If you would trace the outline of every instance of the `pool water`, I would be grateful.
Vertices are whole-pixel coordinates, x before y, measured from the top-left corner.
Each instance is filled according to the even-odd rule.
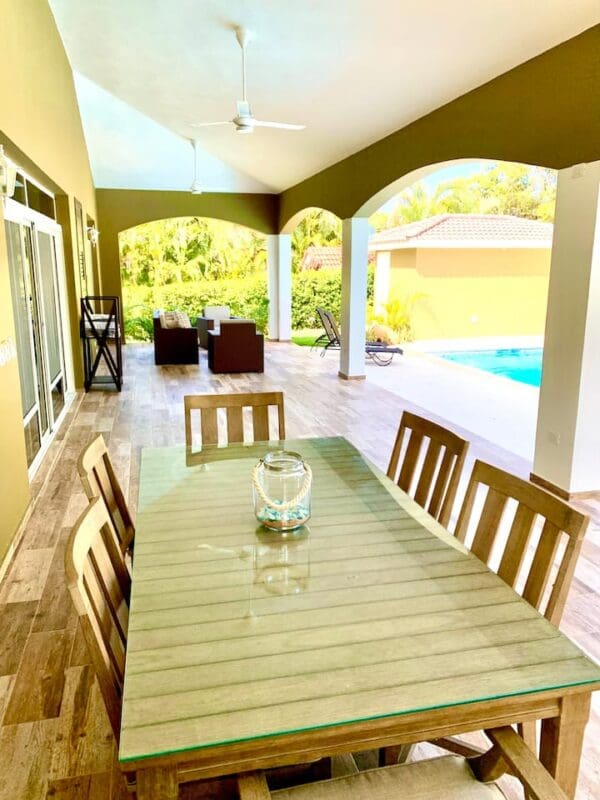
[[[541,382],[543,348],[509,349],[446,352],[437,354],[444,359],[502,376],[534,386],[539,387]]]

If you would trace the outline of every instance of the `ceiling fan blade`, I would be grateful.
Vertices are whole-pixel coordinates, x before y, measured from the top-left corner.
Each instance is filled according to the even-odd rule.
[[[189,123],[190,127],[195,128],[199,128],[217,126],[232,124],[230,120],[227,121],[210,122],[204,123]]]
[[[254,125],[258,127],[264,127],[280,129],[291,130],[301,130],[305,129],[306,125],[301,125],[285,123],[266,121],[255,120]]]

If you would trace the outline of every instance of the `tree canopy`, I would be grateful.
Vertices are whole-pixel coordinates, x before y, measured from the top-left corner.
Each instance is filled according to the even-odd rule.
[[[519,164],[501,162],[473,175],[441,182],[433,190],[424,181],[419,181],[399,194],[396,199],[396,204],[390,213],[379,210],[371,218],[370,223],[378,231],[425,219],[439,214],[450,213],[494,214],[509,215],[544,221],[553,221],[556,195],[556,173],[552,170]]]
[[[125,284],[158,287],[174,283],[201,280],[218,280],[224,278],[242,278],[266,268],[265,236],[259,233],[231,223],[203,218],[191,217],[170,219],[144,224],[120,234],[120,245],[122,276]]]

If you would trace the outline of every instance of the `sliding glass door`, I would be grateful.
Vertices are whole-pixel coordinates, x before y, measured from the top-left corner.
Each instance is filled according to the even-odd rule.
[[[60,227],[50,220],[46,220],[17,204],[6,205],[5,220],[9,267],[21,390],[23,419],[28,466],[33,470],[50,440],[65,406],[65,371],[58,269]]]

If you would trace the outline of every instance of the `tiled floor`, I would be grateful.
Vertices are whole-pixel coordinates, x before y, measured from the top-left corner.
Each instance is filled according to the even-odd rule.
[[[115,745],[64,582],[63,567],[64,548],[69,529],[86,503],[76,475],[76,460],[81,449],[97,431],[104,435],[132,509],[136,506],[140,448],[184,442],[182,396],[187,393],[283,389],[286,397],[286,424],[288,437],[343,434],[377,465],[385,468],[402,409],[421,410],[372,382],[344,382],[338,379],[336,362],[292,345],[274,344],[267,346],[265,375],[215,376],[208,372],[204,353],[199,367],[154,367],[151,346],[125,347],[125,385],[122,393],[90,392],[74,408],[33,485],[37,500],[26,525],[17,555],[0,587],[0,706],[3,716],[0,732],[0,800],[107,800],[127,796],[118,773]],[[600,661],[600,503],[589,502],[582,507],[596,518],[584,546],[562,626],[565,632]],[[578,800],[600,800],[600,698],[595,702],[586,740]],[[529,463],[463,430],[473,443],[469,459],[480,457],[527,476]],[[231,796],[226,786],[225,792],[205,795],[224,798]]]

